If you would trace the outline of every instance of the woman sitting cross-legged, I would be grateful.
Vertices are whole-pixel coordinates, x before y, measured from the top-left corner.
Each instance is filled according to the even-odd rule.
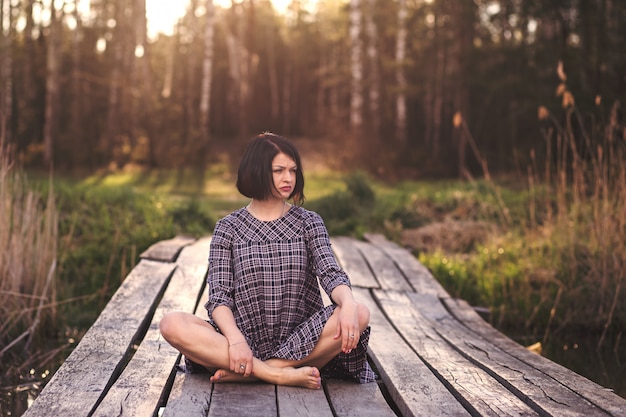
[[[299,153],[286,138],[265,132],[252,139],[245,150],[238,169],[237,188],[245,196],[251,198],[251,202],[220,220],[215,227],[209,253],[208,300],[205,305],[210,319],[205,321],[189,313],[171,312],[161,320],[160,329],[164,338],[185,356],[188,369],[197,369],[199,365],[213,373],[210,381],[217,382],[261,380],[273,384],[320,389],[322,376],[349,378],[361,383],[373,381],[375,376],[367,361],[366,353],[370,330],[368,309],[354,300],[349,280],[332,253],[327,230],[320,216],[301,207],[304,197],[304,180]],[[333,303],[324,307],[319,286],[330,296]]]

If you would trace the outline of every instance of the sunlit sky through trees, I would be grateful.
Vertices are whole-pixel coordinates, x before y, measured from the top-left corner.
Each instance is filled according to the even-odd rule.
[[[188,5],[188,1],[174,0],[147,0],[146,4],[147,10],[147,16],[150,36],[152,36],[158,33],[170,34],[174,25],[179,18],[183,16]],[[292,0],[270,0],[278,13],[284,13]],[[215,6],[227,8],[232,4],[232,0],[213,0]],[[318,0],[310,0],[301,2],[309,6],[313,6]]]

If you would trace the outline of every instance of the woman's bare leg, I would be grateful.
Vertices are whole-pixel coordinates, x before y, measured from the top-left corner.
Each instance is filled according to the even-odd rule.
[[[226,338],[215,330],[212,326],[201,319],[189,313],[175,312],[167,315],[161,320],[160,327],[161,333],[167,341],[189,359],[210,369],[218,369],[212,380],[213,382],[222,381],[249,381],[251,378],[246,378],[241,374],[229,370],[229,364],[228,342]],[[266,382],[281,385],[299,386],[316,389],[320,389],[321,385],[319,370],[314,367],[308,366],[296,368],[288,366],[280,367],[274,366],[253,357],[253,369],[254,377]]]

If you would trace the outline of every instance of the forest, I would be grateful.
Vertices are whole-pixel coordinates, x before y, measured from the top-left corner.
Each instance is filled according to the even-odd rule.
[[[149,245],[180,233],[197,236],[209,233],[220,215],[243,204],[232,188],[235,159],[246,140],[259,132],[271,131],[295,140],[332,170],[307,176],[307,208],[321,213],[331,234],[361,236],[366,230],[382,234],[411,250],[452,295],[486,311],[491,324],[527,346],[540,340],[548,357],[575,369],[569,358],[580,347],[578,371],[626,397],[624,374],[626,361],[624,283],[626,267],[626,132],[623,104],[626,99],[626,2],[614,0],[289,0],[283,10],[270,0],[186,0],[183,15],[166,31],[155,31],[148,17],[150,7],[166,8],[152,0],[0,0],[0,244],[0,303],[0,414],[18,415],[63,360]],[[591,348],[582,353],[583,340]]]
[[[233,0],[229,7],[215,6],[212,1],[190,0],[185,14],[170,33],[149,35],[145,0],[66,0],[62,1],[2,0],[0,56],[0,127],[5,143],[13,144],[27,166],[79,172],[100,167],[121,168],[130,163],[154,168],[209,163],[212,147],[264,131],[354,146],[361,151],[353,158],[371,171],[403,176],[458,177],[469,175],[486,161],[492,171],[525,171],[533,150],[538,159],[547,154],[545,136],[575,108],[593,141],[612,117],[621,118],[626,80],[626,4],[613,0],[522,1],[512,0],[437,1],[433,0],[321,0],[314,3],[292,0],[284,14],[277,13],[269,0]],[[585,141],[577,130],[576,142]]]

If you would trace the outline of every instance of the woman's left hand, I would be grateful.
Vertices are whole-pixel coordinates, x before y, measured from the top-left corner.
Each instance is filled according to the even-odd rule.
[[[338,324],[337,325],[337,330],[334,338],[337,339],[341,337],[342,341],[342,352],[349,353],[357,346],[360,336],[357,304],[354,300],[350,300],[343,303],[340,308]]]

